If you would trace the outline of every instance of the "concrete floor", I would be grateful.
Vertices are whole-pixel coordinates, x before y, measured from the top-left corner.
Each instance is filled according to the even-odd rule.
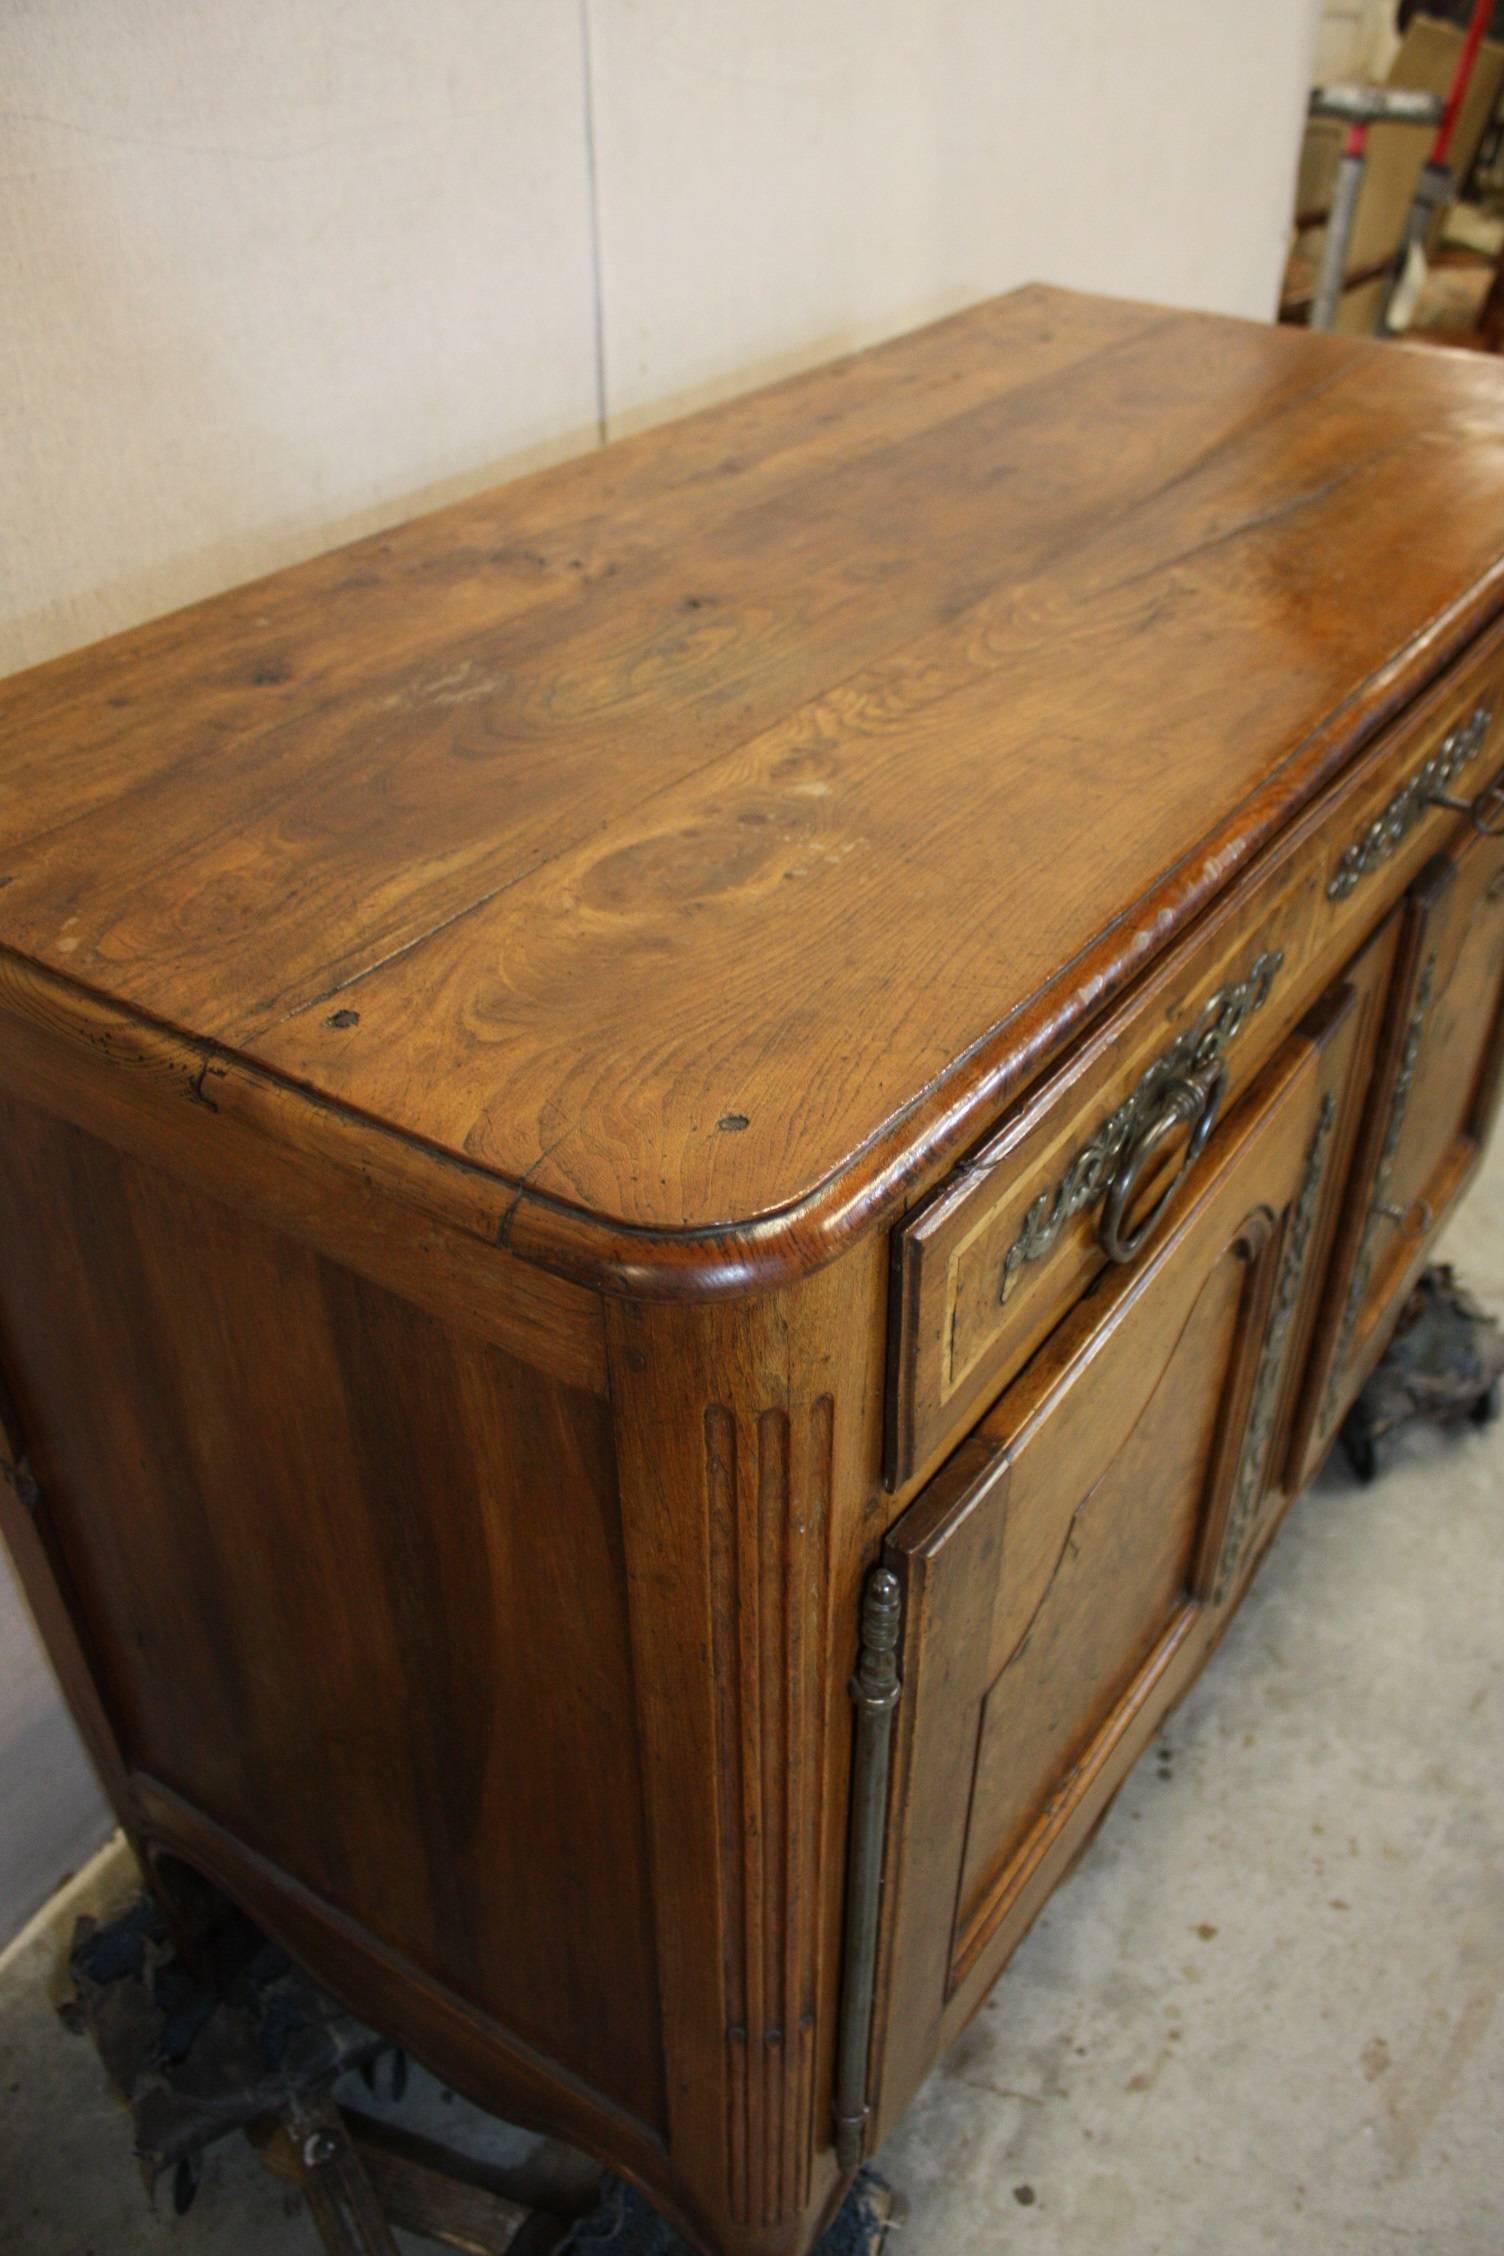
[[[1376,1487],[1363,1492],[1333,1470],[1297,1508],[1211,1668],[1123,1791],[1088,1858],[1055,1897],[993,1994],[878,2159],[907,2209],[889,2256],[1240,2256],[1298,2245],[1304,2256],[1375,2256],[1402,2247],[1451,2256],[1499,2256],[1504,2240],[1504,1711],[1504,1425],[1484,1435],[1416,1437]],[[217,2150],[189,2217],[148,2210],[130,2159],[128,2131],[87,2045],[62,2033],[46,1996],[56,1944],[42,1934],[0,1969],[0,2250],[35,2256],[317,2256],[314,2230],[241,2145]],[[1504,1141],[1446,1248],[1491,1305],[1504,1311]],[[430,2119],[470,2117],[428,2088]]]

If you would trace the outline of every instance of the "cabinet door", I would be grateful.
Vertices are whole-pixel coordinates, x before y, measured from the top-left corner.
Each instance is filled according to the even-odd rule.
[[[1497,1102],[1504,993],[1504,841],[1471,832],[1457,850],[1430,862],[1408,897],[1392,1013],[1328,1292],[1332,1318],[1301,1414],[1305,1470],[1323,1456],[1347,1408],[1383,1346],[1439,1226],[1466,1185],[1478,1161]]]
[[[1165,1709],[1190,1681],[1237,1589],[1261,1502],[1303,1285],[1337,1171],[1330,1165],[1362,1020],[1349,987],[1310,1017],[1206,1148],[1196,1189],[1172,1229],[1133,1266],[1107,1272],[890,1534],[886,1556],[903,1588],[902,1678],[887,1849],[875,2080],[882,2124],[891,2124],[934,2057],[976,2005]]]

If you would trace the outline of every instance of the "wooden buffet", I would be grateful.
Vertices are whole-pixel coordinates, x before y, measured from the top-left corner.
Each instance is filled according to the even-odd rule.
[[[408,524],[13,679],[0,692],[0,1306],[8,1539],[80,1724],[134,1844],[181,1921],[207,1876],[348,2003],[485,2106],[601,2155],[718,2256],[797,2256],[987,1989],[1158,1722],[1209,1656],[1287,1502],[1312,1475],[1480,1151],[1497,1096],[1503,966],[1504,382],[1492,364],[1035,289]]]

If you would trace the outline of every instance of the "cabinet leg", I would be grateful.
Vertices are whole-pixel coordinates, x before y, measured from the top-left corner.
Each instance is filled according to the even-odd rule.
[[[329,2256],[400,2256],[388,2220],[338,2107],[328,2094],[313,2101],[294,2103],[269,2132],[261,2148],[263,2160],[277,2174],[297,2181]]]
[[[1426,1268],[1402,1311],[1392,1340],[1351,1408],[1341,1430],[1342,1446],[1359,1481],[1368,1483],[1380,1467],[1382,1443],[1405,1426],[1421,1420],[1444,1428],[1488,1424],[1498,1417],[1504,1368],[1504,1336],[1498,1323],[1461,1284],[1447,1264]]]
[[[390,2099],[401,2100],[406,2058],[309,1983],[236,1909],[184,1867],[163,1859],[155,1868],[156,1895],[139,1899],[104,1928],[80,1921],[70,1959],[76,1995],[63,2012],[69,2026],[92,2035],[103,2063],[134,2116],[137,2152],[149,2187],[166,2175],[179,2215],[193,2204],[205,2148],[243,2130],[268,2168],[300,2189],[329,2256],[399,2256],[393,2225],[471,2256],[549,2256],[596,2194],[597,2173],[558,2152],[533,2157],[531,2166],[506,2175],[334,2099],[334,2085],[348,2068],[361,2070],[374,2094],[378,2064],[392,2062]],[[191,1940],[191,1959],[177,1947],[180,1934]]]
[[[692,2251],[636,2189],[617,2179],[607,2178],[597,2210],[577,2222],[559,2256],[694,2256]],[[895,2217],[896,2199],[886,2182],[871,2167],[863,2167],[854,2178],[838,2211],[809,2256],[880,2256]]]

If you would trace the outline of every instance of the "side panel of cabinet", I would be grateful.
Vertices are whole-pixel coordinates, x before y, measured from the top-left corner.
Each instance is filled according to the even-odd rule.
[[[549,2120],[573,2126],[608,2114],[649,2144],[665,2114],[656,1957],[610,1409],[604,1396],[561,1383],[160,1171],[22,1104],[0,1098],[0,1350],[18,1414],[7,1454],[35,1482],[36,1502],[16,1521],[40,1615],[63,1665],[76,1643],[102,1704],[81,1703],[127,1817],[145,1812],[147,1841],[199,1862],[336,1989],[344,1989],[453,2079],[502,2111],[569,2088]],[[485,2025],[497,2081],[479,2090],[455,1999]]]
[[[1135,1268],[1112,1271],[1079,1306],[890,1535],[886,1554],[904,1589],[902,1688],[890,1822],[874,2077],[882,2129],[891,2125],[937,2054],[976,2008],[1035,1912],[1082,1845],[1160,1714],[1183,1690],[1218,1634],[1266,1488],[1312,1247],[1327,1225],[1332,1153],[1365,1022],[1356,991],[1347,986],[1314,1013],[1210,1144],[1192,1203]]]
[[[1383,1346],[1436,1231],[1472,1176],[1498,1104],[1504,1006],[1504,841],[1472,833],[1452,852],[1429,863],[1407,898],[1387,1030],[1369,1101],[1366,1133],[1355,1163],[1327,1292],[1328,1322],[1314,1346],[1308,1390],[1296,1424],[1294,1486],[1308,1478],[1334,1439],[1342,1417]]]

